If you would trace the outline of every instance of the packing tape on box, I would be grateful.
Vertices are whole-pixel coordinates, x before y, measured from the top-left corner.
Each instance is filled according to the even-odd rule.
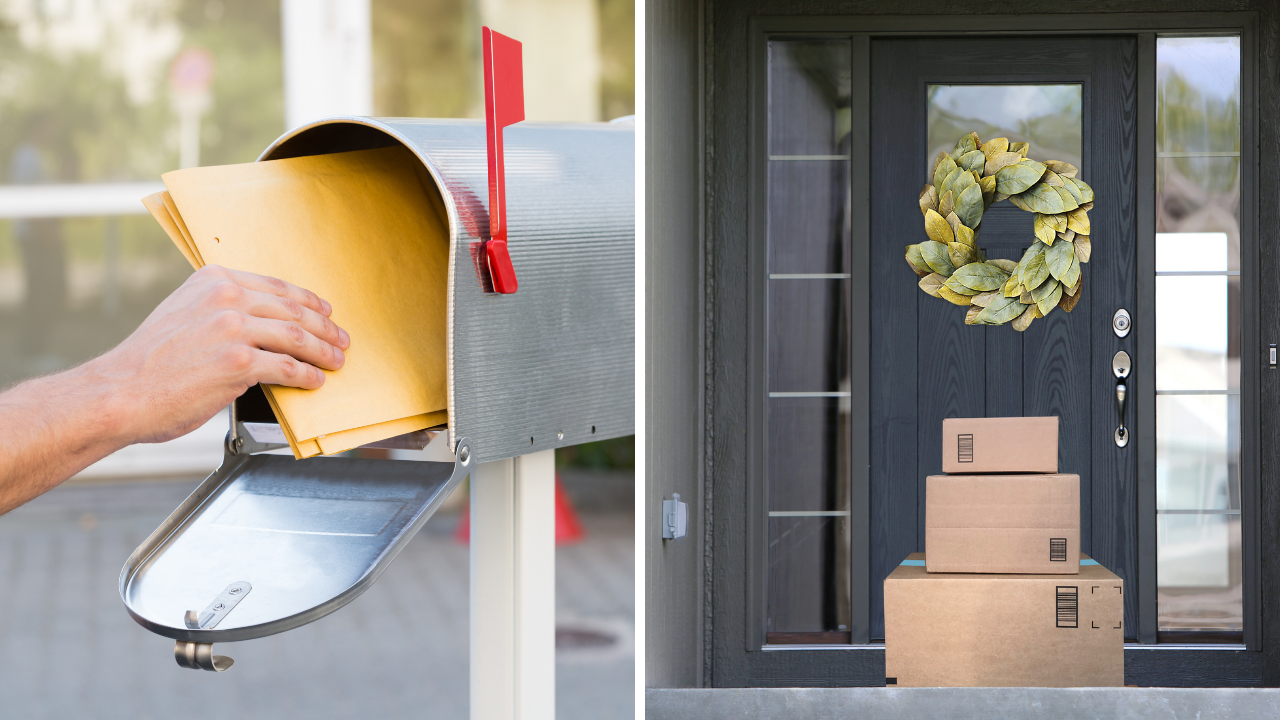
[[[900,566],[910,566],[923,567],[927,564],[924,560],[912,559],[906,559],[900,563]],[[1083,566],[1092,565],[1099,565],[1098,561],[1091,559],[1082,559],[1079,564]]]

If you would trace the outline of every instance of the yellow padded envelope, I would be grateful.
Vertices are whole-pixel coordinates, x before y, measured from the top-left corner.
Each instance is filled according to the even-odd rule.
[[[170,197],[151,197],[143,201],[193,266],[210,263],[280,278],[314,291],[333,305],[332,319],[351,334],[351,343],[343,369],[326,372],[326,383],[318,390],[263,386],[296,458],[332,453],[447,422],[445,319],[449,232],[437,191],[413,154],[398,147],[176,171],[162,175]]]

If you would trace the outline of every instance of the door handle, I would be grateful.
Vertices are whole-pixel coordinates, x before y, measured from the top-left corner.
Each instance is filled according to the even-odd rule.
[[[1113,373],[1116,379],[1115,395],[1119,422],[1114,434],[1114,440],[1117,446],[1122,448],[1127,446],[1130,434],[1125,425],[1125,409],[1127,397],[1127,380],[1131,372],[1131,360],[1127,353],[1122,350],[1115,354],[1112,365]]]

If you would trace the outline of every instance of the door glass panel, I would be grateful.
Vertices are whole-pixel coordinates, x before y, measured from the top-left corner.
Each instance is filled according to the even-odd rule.
[[[959,138],[974,130],[983,141],[996,137],[1006,137],[1012,142],[1029,142],[1028,157],[1039,159],[1058,159],[1081,168],[1082,108],[1082,87],[1078,84],[1057,85],[929,85],[928,90],[928,144],[926,176],[939,152],[950,152]]]
[[[840,481],[848,474],[849,431],[848,422],[850,400],[846,397],[771,397],[768,402],[770,425],[770,446],[777,449],[769,454],[769,505],[770,513],[849,512],[848,483]]]
[[[849,642],[841,633],[847,630],[850,621],[848,535],[848,516],[775,516],[769,518],[769,589],[770,603],[767,630],[772,642],[799,642],[804,643]]]
[[[1235,372],[1233,378],[1228,371],[1228,336],[1226,322],[1229,305],[1229,278],[1224,275],[1160,275],[1157,270],[1156,286],[1157,316],[1157,390],[1173,392],[1227,391],[1238,376],[1238,364],[1232,366]],[[1162,252],[1158,239],[1157,252]]]
[[[1213,641],[1236,638],[1242,630],[1239,463],[1240,445],[1240,287],[1239,283],[1240,115],[1240,61],[1238,37],[1160,38],[1157,45],[1156,412],[1157,550],[1159,630],[1162,641]]]
[[[769,305],[770,333],[769,356],[769,388],[772,393],[818,392],[847,390],[846,333],[849,280],[832,280],[793,278],[784,280],[774,279],[770,282]]]
[[[769,271],[771,275],[826,273],[845,274],[850,273],[848,235],[837,223],[842,222],[847,188],[844,180],[849,170],[849,162],[844,160],[781,160],[782,156],[769,163],[769,199],[768,214],[770,242],[769,251]]]
[[[773,41],[769,43],[769,154],[767,184],[767,444],[768,578],[766,624],[769,643],[848,642],[850,617],[849,496],[849,287],[850,281],[849,156],[850,41]]]
[[[972,131],[984,141],[997,137],[1006,137],[1012,142],[1029,142],[1028,156],[1041,160],[1054,159],[1071,163],[1082,170],[1083,92],[1081,84],[1047,84],[1043,85],[928,85],[927,90],[927,145],[923,178],[930,177],[934,161],[940,152],[950,152],[959,138]],[[991,258],[1020,259],[1033,235],[1033,216],[1006,202],[995,204],[985,213],[978,243]]]

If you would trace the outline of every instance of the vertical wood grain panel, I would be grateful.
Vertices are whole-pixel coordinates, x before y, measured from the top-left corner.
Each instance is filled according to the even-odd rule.
[[[1242,391],[1254,396],[1242,399],[1242,493],[1257,509],[1252,513],[1245,511],[1245,543],[1256,537],[1253,559],[1246,553],[1245,591],[1257,593],[1245,599],[1246,623],[1252,616],[1261,626],[1256,632],[1246,629],[1246,637],[1265,652],[1264,684],[1273,688],[1280,685],[1280,544],[1280,453],[1280,371],[1265,368],[1263,355],[1268,344],[1280,342],[1280,283],[1267,280],[1280,274],[1280,248],[1276,230],[1280,225],[1280,208],[1272,199],[1280,195],[1280,166],[1269,160],[1280,156],[1280,7],[1271,2],[1254,2],[1258,14],[1245,30],[1242,46],[1244,103],[1243,142],[1257,153],[1250,163],[1241,165],[1245,187],[1241,212],[1243,231],[1242,261],[1256,258],[1256,262],[1242,267],[1242,286],[1248,299],[1241,317],[1245,341],[1242,346]]]
[[[1024,335],[1007,327],[983,328],[982,332],[985,336],[985,412],[980,414],[986,417],[1013,417],[1025,415],[1023,404],[1024,389],[1023,374]],[[1008,259],[1018,261],[1029,244],[1024,235],[1023,246],[985,248],[989,259]]]
[[[1089,154],[1092,176],[1088,179],[1100,201],[1090,213],[1094,253],[1086,271],[1090,283],[1083,290],[1093,293],[1081,300],[1089,314],[1072,320],[1090,319],[1093,341],[1091,394],[1094,414],[1092,479],[1090,491],[1092,506],[1091,555],[1126,581],[1125,637],[1136,637],[1137,625],[1137,506],[1136,445],[1117,449],[1112,436],[1118,417],[1115,405],[1115,385],[1111,370],[1112,356],[1121,349],[1135,357],[1135,334],[1118,339],[1111,328],[1111,316],[1121,306],[1135,312],[1136,215],[1136,37],[1093,39],[1093,94]],[[1155,368],[1134,368],[1134,374],[1154,372]],[[1135,416],[1131,402],[1125,416]]]
[[[918,162],[903,161],[904,150],[921,145],[917,126],[901,121],[923,97],[914,82],[898,83],[881,81],[888,71],[914,77],[916,43],[909,41],[872,41],[872,63],[871,322],[870,412],[871,418],[871,638],[883,638],[883,580],[901,560],[916,549],[919,474],[917,464],[917,339],[915,330],[921,293],[914,281],[915,275],[903,259],[903,247],[917,237],[920,214],[915,199],[919,188]],[[917,229],[917,233],[903,236],[903,227]]]
[[[1135,297],[1139,300],[1134,316],[1135,362],[1138,366],[1155,369],[1155,264],[1156,74],[1156,37],[1154,33],[1138,35],[1137,117],[1136,256]],[[1137,628],[1131,628],[1140,643],[1157,642],[1158,608],[1155,600],[1157,594],[1156,431],[1156,385],[1154,372],[1145,372],[1134,378],[1133,428],[1137,463],[1138,580],[1133,591],[1138,601]]]
[[[917,551],[924,551],[924,518],[925,476],[942,473],[942,420],[949,417],[980,417],[985,415],[986,399],[986,335],[1012,328],[991,328],[964,325],[966,309],[927,295],[912,287],[919,298],[917,375],[917,432],[918,436],[916,481],[918,501],[915,518]],[[920,226],[920,216],[918,210],[911,222]],[[905,524],[909,519],[904,516],[898,521]],[[909,332],[904,326],[898,332]]]

